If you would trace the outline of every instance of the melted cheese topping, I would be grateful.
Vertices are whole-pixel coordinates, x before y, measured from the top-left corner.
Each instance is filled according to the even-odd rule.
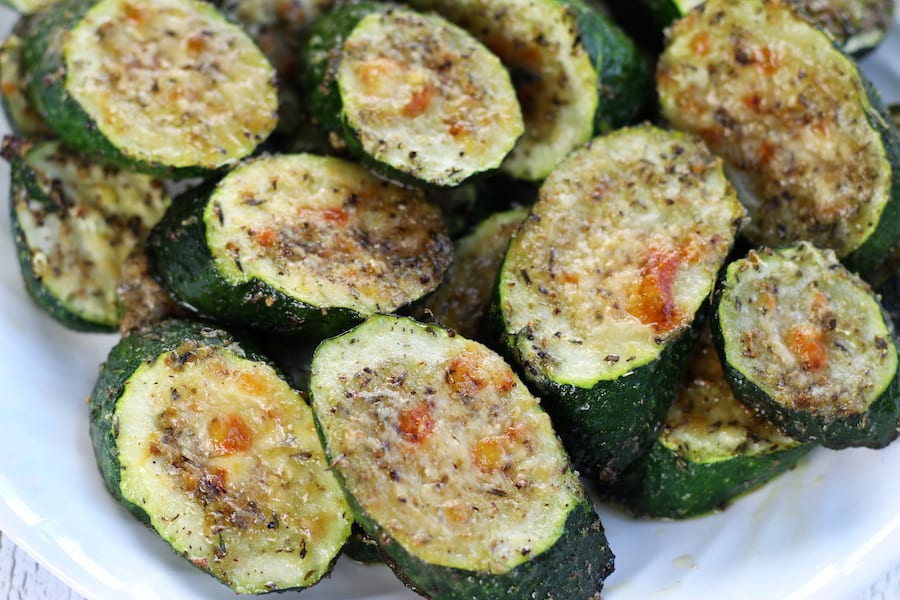
[[[454,261],[437,290],[427,298],[418,314],[424,315],[427,308],[438,322],[466,337],[476,337],[482,316],[490,303],[499,270],[511,236],[528,214],[528,209],[523,207],[493,215],[480,224],[474,232],[458,240],[454,245]]]
[[[751,253],[747,258],[729,265],[726,286],[718,309],[728,361],[776,402],[788,408],[807,410],[826,417],[862,413],[894,379],[898,361],[897,352],[878,303],[868,286],[841,266],[831,251],[820,251],[808,244],[802,243],[776,252]]]
[[[437,565],[493,573],[504,573],[553,545],[562,533],[567,516],[583,496],[579,480],[571,469],[546,414],[502,358],[478,343],[399,317],[377,316],[352,331],[321,344],[312,363],[311,395],[330,455],[359,505],[384,531],[420,560]]]
[[[364,314],[392,311],[424,295],[438,286],[452,256],[452,247],[444,231],[439,211],[424,201],[421,193],[382,182],[360,166],[338,159],[301,154],[264,157],[242,165],[225,177],[216,189],[204,215],[210,249],[220,273],[235,284],[256,278],[312,306],[349,308]]]
[[[267,60],[241,29],[223,19],[211,6],[197,0],[103,0],[92,8],[67,39],[63,50],[67,67],[66,89],[95,122],[102,133],[124,154],[135,159],[179,167],[198,166],[211,169],[227,165],[247,155],[274,129],[277,121],[277,102],[273,71]]]
[[[240,592],[255,593],[313,584],[322,577],[350,533],[351,516],[340,488],[327,466],[310,410],[301,397],[267,365],[245,359],[230,350],[189,343],[140,367],[130,378],[116,408],[118,457],[123,468],[121,486],[124,497],[149,513],[154,528],[182,555]]]
[[[31,198],[24,186],[16,186],[13,201],[17,219],[30,252],[30,263],[35,276],[66,309],[90,322],[107,325],[117,324],[116,291],[121,279],[121,268],[127,257],[144,239],[150,228],[161,218],[170,201],[161,183],[145,175],[135,174],[82,162],[67,153],[56,143],[45,143],[30,151],[25,158],[46,198]]]
[[[564,3],[553,0],[494,0],[488,3],[483,0],[415,0],[411,3],[419,7],[437,10],[475,35],[497,55],[511,72],[525,120],[525,133],[502,166],[503,170],[518,178],[536,181],[545,178],[555,166],[573,150],[590,139],[594,129],[594,118],[599,102],[599,76],[586,50],[580,41],[579,29],[573,14]]]
[[[495,56],[463,30],[434,15],[421,15],[411,11],[396,9],[371,14],[362,19],[344,43],[337,75],[345,118],[354,129],[365,151],[379,161],[422,180],[445,186],[456,185],[474,174],[498,167],[522,133],[524,127],[514,89],[504,68]]]
[[[868,122],[873,116],[856,66],[833,47],[829,39],[797,16],[786,6],[771,2],[735,2],[718,0],[708,2],[677,23],[670,32],[668,46],[659,63],[657,79],[664,115],[678,128],[699,133],[714,151],[725,157],[752,220],[744,233],[755,243],[776,246],[805,239],[845,256],[857,248],[871,235],[888,200],[892,174],[879,134]]]
[[[707,326],[688,366],[687,375],[676,399],[667,414],[659,442],[693,463],[712,463],[737,457],[761,456],[795,447],[799,443],[784,435],[773,425],[735,398],[725,377],[719,357],[713,347]]]
[[[516,336],[517,349],[529,370],[536,369],[556,381],[591,388],[598,380],[613,379],[655,359],[668,341],[689,327],[699,306],[709,294],[744,213],[722,171],[721,162],[691,137],[646,127],[623,130],[595,140],[561,164],[545,182],[531,214],[511,243],[500,275],[500,305],[508,334]]]

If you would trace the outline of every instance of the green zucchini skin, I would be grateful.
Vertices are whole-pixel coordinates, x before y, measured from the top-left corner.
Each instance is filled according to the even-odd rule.
[[[203,213],[216,183],[207,183],[189,191],[175,200],[158,225],[151,231],[146,244],[146,250],[154,278],[184,307],[215,318],[242,324],[251,328],[287,335],[307,335],[315,337],[324,337],[349,327],[363,319],[357,312],[342,308],[331,308],[324,315],[322,309],[302,302],[258,279],[235,285],[227,281],[216,268],[206,240],[206,226],[203,219]]]
[[[48,9],[32,15],[23,29],[23,65],[28,78],[27,93],[33,107],[40,113],[60,139],[73,149],[84,152],[109,165],[162,177],[179,178],[209,175],[236,160],[223,160],[215,166],[211,163],[204,165],[195,164],[173,165],[134,156],[116,146],[101,130],[97,122],[67,90],[69,76],[67,59],[64,55],[65,43],[72,31],[83,22],[89,11],[98,4],[98,0],[62,0]],[[267,136],[269,131],[251,133],[258,141]],[[199,10],[206,10],[198,5]]]
[[[383,563],[384,560],[378,548],[377,542],[368,536],[359,524],[354,522],[350,536],[342,551],[344,555],[358,563],[367,564]]]
[[[852,447],[882,448],[893,442],[898,436],[897,424],[900,419],[900,368],[895,369],[888,383],[863,410],[851,408],[843,401],[834,401],[835,414],[828,414],[829,405],[818,411],[814,405],[808,409],[788,407],[774,398],[733,362],[736,358],[727,354],[722,313],[726,310],[726,295],[739,269],[739,261],[730,265],[716,292],[713,304],[711,324],[712,339],[721,360],[726,377],[736,397],[773,423],[787,435],[801,441],[811,442],[836,450]],[[899,346],[890,315],[873,294],[872,301],[876,303],[887,334],[883,351],[896,353]],[[773,251],[763,248],[762,254],[797,252],[804,252],[805,243]],[[866,284],[848,272],[848,279],[857,281],[861,286]],[[840,265],[835,261],[832,268],[839,269]]]
[[[115,194],[122,212],[118,214],[104,213],[103,206],[92,204],[93,198],[68,197],[67,183],[53,179],[46,173],[40,173],[26,161],[31,151],[44,153],[52,148],[57,154],[50,159],[59,164],[74,165],[79,169],[98,169],[93,165],[83,162],[54,142],[44,142],[36,147],[20,138],[8,137],[3,140],[2,156],[10,163],[10,216],[16,252],[26,289],[37,305],[63,326],[76,331],[92,333],[106,333],[115,331],[119,324],[115,302],[111,300],[103,306],[80,303],[77,298],[67,301],[60,297],[77,291],[67,288],[55,293],[36,269],[33,262],[40,251],[37,241],[30,241],[20,218],[19,210],[25,211],[37,219],[41,219],[36,210],[59,219],[60,227],[80,232],[82,237],[107,236],[100,243],[106,245],[107,255],[84,255],[69,244],[65,254],[91,260],[116,260],[118,250],[128,250],[129,239],[122,237],[116,240],[119,244],[113,247],[109,238],[126,228],[135,235],[144,236],[154,222],[143,222],[137,210],[130,211],[127,201],[144,202],[147,211],[161,211],[169,202],[167,194],[151,191],[154,186],[161,188],[161,183],[134,174],[130,179],[131,191],[142,192],[139,198],[130,197],[110,184],[108,190],[91,190],[99,200],[109,193]],[[85,281],[86,273],[79,283],[82,297],[85,293],[112,297],[121,280],[100,279],[100,273],[92,271],[97,281]],[[106,221],[96,228],[78,226],[80,219],[94,216],[91,212],[99,212]],[[89,211],[86,217],[79,216],[76,210],[68,208],[66,202]],[[89,178],[98,176],[97,172],[89,173],[79,170],[85,181],[96,181]],[[119,174],[106,169],[101,176],[110,179]],[[34,229],[44,229],[43,222],[39,220]],[[143,243],[141,237],[131,243]],[[121,270],[113,275],[121,278]],[[125,217],[130,218],[128,223],[122,222]],[[57,238],[57,242],[71,241]],[[44,256],[44,263],[52,260]],[[56,265],[54,269],[68,265]]]

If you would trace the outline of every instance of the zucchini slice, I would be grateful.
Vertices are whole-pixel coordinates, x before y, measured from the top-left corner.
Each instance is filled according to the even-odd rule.
[[[392,568],[411,588],[432,599],[487,598],[596,598],[613,561],[598,518],[542,407],[500,357],[485,347],[434,325],[424,325],[407,318],[377,315],[343,335],[323,342],[314,355],[311,372],[310,398],[328,457],[362,528],[375,539]]]
[[[253,42],[238,26],[229,22],[205,1],[187,0],[65,0],[31,18],[24,44],[24,62],[30,78],[28,90],[34,105],[66,144],[76,150],[94,155],[111,164],[169,177],[200,174],[230,165],[251,153],[274,129],[278,118],[274,70]]]
[[[331,335],[377,312],[392,312],[436,289],[452,259],[452,245],[444,230],[439,211],[424,201],[420,191],[397,187],[374,177],[362,167],[340,159],[302,154],[266,156],[249,161],[230,172],[214,188],[202,187],[177,200],[149,237],[147,248],[156,278],[178,301],[209,316],[265,330],[288,334]]]
[[[897,345],[889,319],[868,285],[840,265],[832,251],[821,251],[806,242],[776,250],[753,251],[744,259],[730,263],[714,309],[713,336],[727,375],[737,398],[758,410],[787,434],[799,440],[815,442],[834,450],[852,446],[883,447],[896,438],[900,403]]]
[[[119,323],[116,291],[122,279],[122,266],[131,251],[142,244],[151,227],[160,219],[170,202],[161,182],[149,176],[120,171],[87,162],[66,150],[57,142],[43,142],[33,146],[17,138],[4,139],[3,155],[11,164],[11,218],[20,265],[27,289],[38,305],[66,327],[83,331],[114,331]]]
[[[468,33],[437,15],[425,15],[390,4],[366,2],[340,7],[318,22],[307,50],[306,86],[311,92],[312,112],[327,129],[338,134],[350,151],[390,178],[442,187],[452,187],[477,174],[498,168],[524,130],[519,105],[509,75],[496,57]]]
[[[29,14],[43,10],[59,1],[60,0],[0,0],[0,3],[4,4],[22,14]]]
[[[687,518],[722,508],[735,497],[761,485],[791,468],[814,447],[786,436],[771,423],[737,400],[733,395],[710,337],[709,328],[705,326],[677,396],[666,417],[663,429],[649,453],[630,465],[610,492],[616,499],[638,515],[660,518]]]
[[[2,94],[2,106],[11,130],[14,134],[23,136],[32,140],[49,138],[53,136],[52,132],[42,117],[32,106],[26,95],[27,80],[24,75],[22,65],[22,42],[20,37],[14,32],[5,39],[0,47],[0,94]]]
[[[188,321],[168,321],[123,338],[111,351],[91,397],[91,434],[98,465],[111,493],[186,559],[241,594],[310,587],[329,571],[350,532],[352,519],[338,483],[328,469],[309,406],[268,362],[224,332]]]
[[[657,78],[663,114],[676,128],[699,133],[715,152],[721,155],[752,219],[744,233],[753,244],[774,247],[805,240],[823,248],[831,248],[853,271],[868,272],[900,241],[900,139],[887,122],[879,96],[860,73],[855,63],[834,47],[829,37],[800,18],[786,5],[771,1],[757,0],[736,3],[729,0],[710,0],[675,24],[669,32],[668,45],[659,62]]]
[[[610,480],[652,444],[674,394],[686,356],[696,312],[712,292],[716,276],[732,244],[744,213],[717,160],[696,137],[643,126],[619,130],[593,141],[561,163],[545,181],[532,212],[510,244],[500,272],[495,308],[504,347],[542,397],[578,469]]]
[[[515,177],[532,181],[543,180],[556,164],[594,135],[634,122],[653,92],[649,71],[632,41],[602,13],[578,0],[497,0],[487,3],[482,0],[410,0],[410,4],[422,10],[434,10],[468,30],[497,54],[512,74],[525,119],[525,133],[502,166],[502,170]]]
[[[442,283],[432,295],[428,296],[416,313],[420,317],[424,317],[427,311],[441,324],[468,338],[474,338],[479,333],[481,319],[489,307],[498,272],[511,237],[528,214],[528,208],[521,207],[493,215],[485,220],[470,234],[454,242],[454,260]]]
[[[152,277],[147,257],[142,244],[132,251],[122,264],[119,284],[116,291],[119,332],[123,335],[142,328],[150,327],[164,320],[186,316],[182,310]]]

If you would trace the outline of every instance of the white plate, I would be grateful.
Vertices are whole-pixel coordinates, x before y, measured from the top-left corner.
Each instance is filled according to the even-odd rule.
[[[162,541],[135,520],[108,495],[96,469],[88,436],[86,398],[90,392],[99,366],[116,337],[76,334],[63,329],[33,306],[22,286],[11,240],[7,234],[0,243],[0,395],[0,529],[85,597],[100,599],[235,598],[232,592],[172,553]],[[900,559],[900,442],[884,450],[817,451],[799,468],[741,500],[722,513],[683,522],[636,522],[602,506],[598,507],[616,558],[616,572],[608,579],[604,595],[607,600],[726,598],[846,598],[866,589]],[[408,600],[418,597],[401,586],[384,566],[364,567],[341,559],[332,577],[301,595],[306,600]],[[877,52],[865,60],[865,68],[889,102],[900,102],[900,26]],[[5,162],[0,167],[0,198],[6,198],[8,171]],[[9,28],[13,14],[0,8],[0,28]],[[1,210],[0,232],[10,231],[7,210]],[[287,600],[300,596],[291,593],[278,596]]]

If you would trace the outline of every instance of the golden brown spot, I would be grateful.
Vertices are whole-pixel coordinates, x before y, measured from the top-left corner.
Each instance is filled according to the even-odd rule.
[[[824,366],[828,358],[825,343],[825,331],[820,327],[808,323],[795,326],[789,331],[787,342],[791,351],[807,370],[818,370]]]
[[[249,427],[241,416],[237,414],[230,414],[223,417],[212,419],[209,424],[208,431],[213,447],[213,454],[218,456],[229,455],[249,449],[253,442],[253,436]]]
[[[692,52],[697,56],[701,57],[707,55],[710,49],[709,33],[705,31],[701,31],[693,36],[690,41],[690,47]]]
[[[434,92],[431,84],[425,83],[422,87],[414,91],[410,99],[404,107],[402,111],[404,116],[411,118],[417,117],[422,114],[427,110],[431,103]]]
[[[435,422],[430,409],[427,403],[423,401],[407,407],[401,410],[398,417],[398,426],[400,434],[406,441],[418,444],[427,438],[433,431],[435,427]]]
[[[511,462],[512,458],[509,451],[509,439],[505,436],[488,436],[477,441],[472,451],[472,457],[476,466],[483,472],[500,471],[507,469],[511,466]]]

